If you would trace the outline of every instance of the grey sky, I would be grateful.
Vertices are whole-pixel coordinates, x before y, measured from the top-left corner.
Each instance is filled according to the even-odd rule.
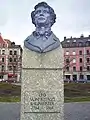
[[[82,34],[83,34],[86,36],[88,36],[90,33],[90,0],[43,0],[45,1],[51,6],[52,6],[55,11],[55,12],[57,16],[56,22],[53,26],[52,29],[58,38],[62,41],[64,36],[71,37],[69,36],[78,37]],[[11,40],[16,42],[16,44],[23,44],[24,39],[29,35],[30,35],[35,28],[33,24],[32,25],[31,16],[30,14],[32,10],[33,10],[35,5],[39,2],[41,2],[41,0],[0,0],[0,32],[1,32],[3,37]]]

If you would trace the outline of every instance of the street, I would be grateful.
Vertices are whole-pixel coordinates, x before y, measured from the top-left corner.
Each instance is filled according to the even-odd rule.
[[[86,103],[65,103],[64,112],[65,116],[64,114],[64,120],[90,120],[90,102]],[[0,103],[0,120],[20,120],[20,103]]]

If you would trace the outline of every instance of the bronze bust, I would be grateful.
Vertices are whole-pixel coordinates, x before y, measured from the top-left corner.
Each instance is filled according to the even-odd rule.
[[[60,46],[60,42],[59,40],[54,34],[51,30],[51,26],[55,23],[56,17],[56,15],[54,11],[47,3],[43,2],[39,3],[34,7],[35,10],[31,12],[32,23],[35,25],[36,29],[31,35],[26,38],[24,42],[24,46],[29,49],[36,52],[43,53],[48,52],[57,48]]]

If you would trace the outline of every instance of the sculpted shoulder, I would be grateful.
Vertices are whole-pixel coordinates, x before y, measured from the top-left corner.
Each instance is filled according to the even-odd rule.
[[[29,35],[24,41],[25,42],[23,43],[28,42],[34,39],[34,38],[33,34]]]
[[[58,41],[60,44],[60,41],[58,37],[56,37],[56,36],[53,32],[52,34],[53,40]]]
[[[25,39],[24,44],[25,47],[33,51],[40,52],[41,53],[50,51],[54,49],[55,49],[60,46],[60,42],[58,38],[52,33],[48,38],[48,40],[47,38],[44,42],[40,36],[40,39],[37,39],[37,38],[32,35],[34,34],[32,34]]]
[[[34,46],[33,45],[32,43],[35,38],[33,35],[33,34],[29,35],[24,41],[24,46],[30,50],[39,52],[38,48]]]

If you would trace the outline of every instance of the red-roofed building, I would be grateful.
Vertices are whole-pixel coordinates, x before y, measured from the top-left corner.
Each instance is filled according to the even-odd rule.
[[[10,41],[11,40],[5,39],[3,39],[1,35],[0,33],[0,80],[4,79],[2,80],[15,81],[20,82],[21,71],[22,55],[22,49],[20,45],[15,45],[15,43]]]

